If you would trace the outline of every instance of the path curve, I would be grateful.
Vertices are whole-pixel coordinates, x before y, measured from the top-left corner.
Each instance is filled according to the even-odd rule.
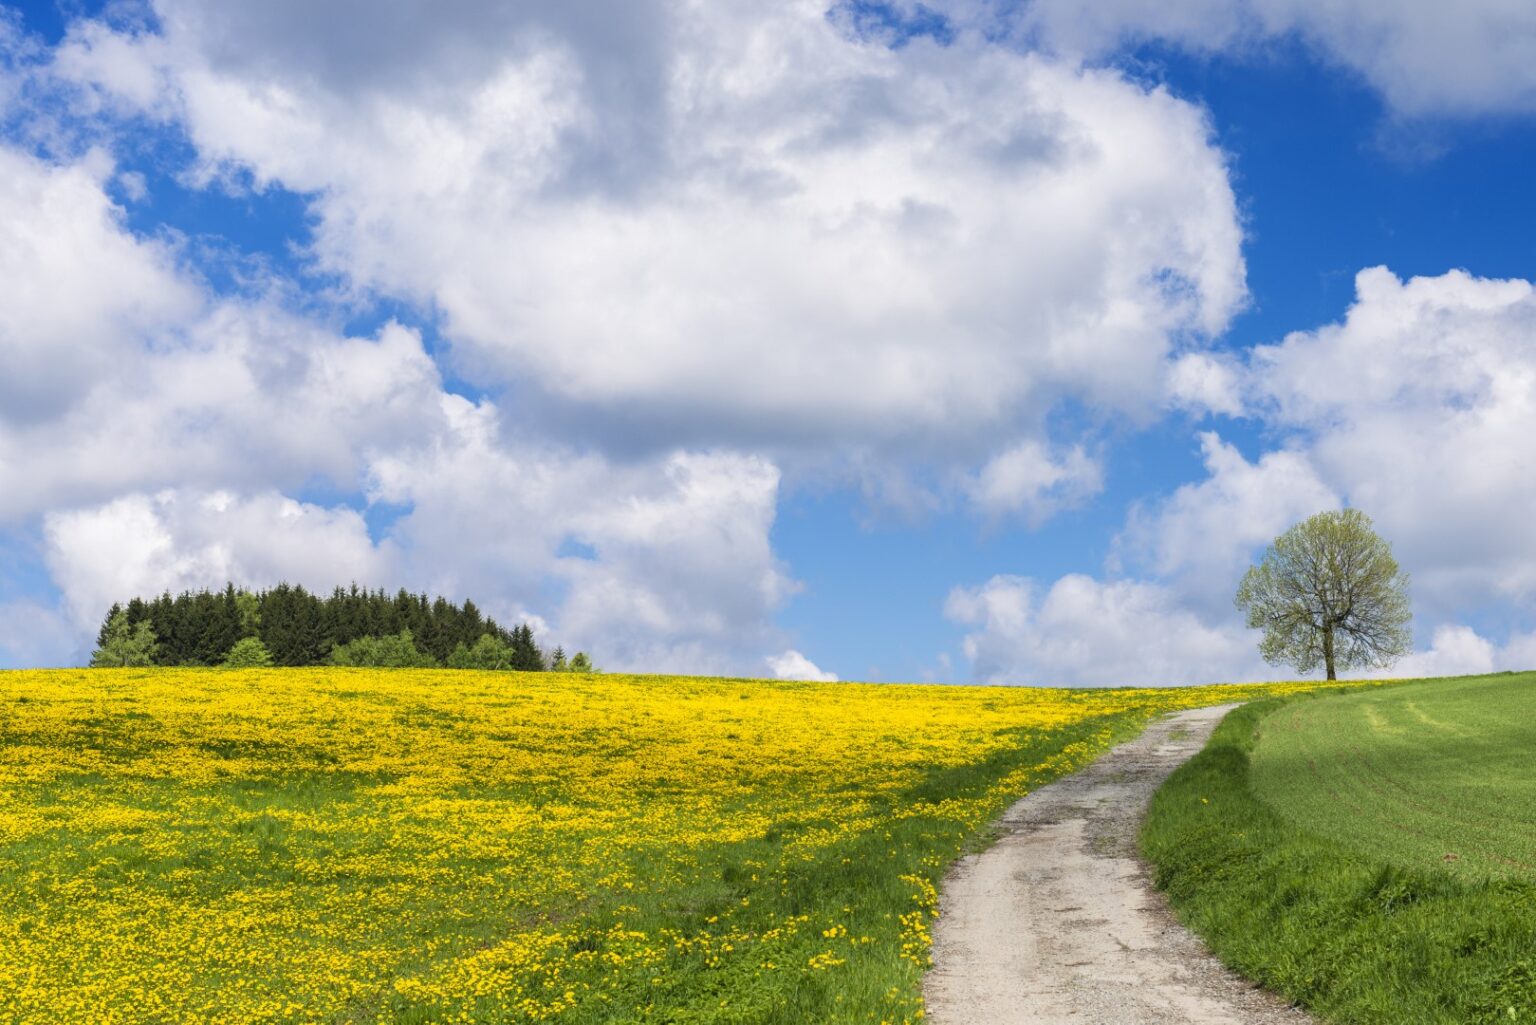
[[[1195,937],[1175,921],[1137,854],[1137,833],[1151,795],[1172,770],[1200,750],[1224,714],[1235,704],[1182,712],[1153,722],[1139,738],[1117,747],[1080,772],[1039,789],[1014,804],[999,821],[1004,836],[990,849],[959,861],[944,882],[933,944],[934,968],[924,981],[929,1025],[1300,1025],[1312,1019],[1224,968]]]

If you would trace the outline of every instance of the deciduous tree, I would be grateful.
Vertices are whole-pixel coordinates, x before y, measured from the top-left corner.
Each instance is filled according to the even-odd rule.
[[[1387,667],[1410,649],[1408,581],[1392,554],[1390,544],[1375,533],[1371,519],[1356,508],[1320,513],[1290,528],[1267,549],[1260,562],[1247,571],[1236,594],[1236,604],[1246,612],[1248,625],[1265,631],[1259,650],[1269,664],[1291,664],[1304,675],[1323,665],[1328,679],[1334,681],[1338,669]]]

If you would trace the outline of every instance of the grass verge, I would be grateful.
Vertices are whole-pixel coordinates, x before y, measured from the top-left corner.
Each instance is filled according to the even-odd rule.
[[[1449,1025],[1536,1022],[1536,884],[1516,879],[1458,879],[1443,871],[1406,869],[1319,836],[1280,815],[1254,795],[1251,757],[1264,720],[1289,701],[1334,700],[1325,695],[1259,701],[1235,710],[1221,724],[1204,750],[1174,773],[1154,798],[1141,838],[1144,852],[1179,916],[1229,966],[1332,1022]]]

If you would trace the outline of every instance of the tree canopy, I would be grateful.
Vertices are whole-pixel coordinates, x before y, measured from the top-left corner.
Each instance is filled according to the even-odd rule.
[[[314,595],[301,586],[283,583],[257,593],[228,585],[221,591],[166,593],[148,600],[139,597],[111,606],[101,628],[92,665],[302,666],[324,664],[438,666],[539,671],[550,668],[529,624],[505,629],[466,599],[462,605],[421,594],[336,588],[329,596]]]
[[[1264,630],[1259,650],[1269,664],[1290,664],[1304,675],[1324,666],[1328,680],[1337,679],[1337,669],[1385,668],[1410,649],[1408,580],[1393,556],[1389,543],[1376,534],[1371,519],[1356,508],[1320,513],[1290,528],[1270,545],[1258,563],[1247,571],[1236,594],[1236,605],[1246,612],[1248,626]]]

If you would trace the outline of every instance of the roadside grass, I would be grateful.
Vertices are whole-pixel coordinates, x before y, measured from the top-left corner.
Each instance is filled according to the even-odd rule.
[[[272,1023],[629,1022],[783,1025],[918,1022],[938,883],[952,859],[986,841],[991,823],[1012,799],[1080,767],[1163,711],[1309,688],[1304,685],[1079,691],[798,683],[691,678],[327,668],[290,670],[98,670],[0,672],[0,1024],[63,1021],[203,1025]]]
[[[1228,715],[1202,752],[1175,772],[1155,796],[1142,835],[1143,850],[1179,916],[1227,965],[1333,1022],[1366,1025],[1482,1025],[1536,1022],[1536,877],[1530,870],[1533,711],[1536,707],[1536,674],[1426,681],[1383,689],[1295,696],[1247,704]]]

